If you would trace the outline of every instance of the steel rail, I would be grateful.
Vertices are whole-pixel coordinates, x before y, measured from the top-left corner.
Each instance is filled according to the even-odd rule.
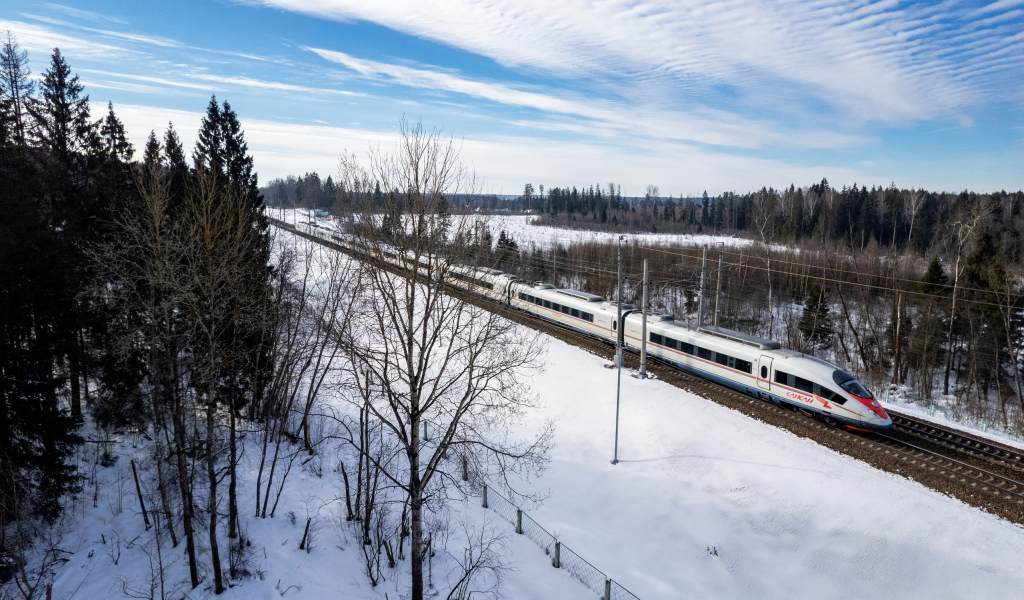
[[[696,381],[712,387],[719,393],[769,409],[791,421],[800,420],[805,423],[809,422],[821,429],[850,437],[862,445],[869,444],[886,453],[894,453],[910,459],[912,466],[918,463],[947,472],[952,479],[959,478],[961,483],[972,482],[971,487],[981,486],[980,491],[988,492],[991,487],[995,496],[1004,495],[1017,497],[1016,503],[1024,506],[1024,483],[957,460],[944,454],[923,448],[878,432],[871,434],[858,434],[839,427],[827,425],[812,415],[808,416],[795,407],[783,407],[728,388],[708,379],[686,371],[658,356],[650,356],[657,364],[668,369],[685,380]],[[528,316],[536,323],[553,328],[578,339],[601,343],[606,346],[615,346],[603,337],[579,331],[565,324],[553,321],[485,296],[481,296],[456,287],[448,286],[450,290],[467,296],[479,304],[486,304],[498,312],[513,311],[517,314]],[[307,234],[287,224],[270,219],[276,226],[321,244],[352,255],[351,250],[331,241]],[[983,443],[965,436],[960,432],[938,427],[931,423],[918,421],[897,412],[897,417],[940,430],[948,434]],[[885,444],[867,436],[874,435],[891,441]],[[383,265],[400,275],[400,270],[389,264]],[[623,351],[633,355],[638,354],[635,350],[623,347]],[[947,461],[951,465],[943,465],[936,461]],[[979,476],[988,476],[990,481],[983,480]],[[895,446],[910,447],[910,451]],[[977,474],[966,473],[965,468]],[[701,393],[696,390],[690,389],[694,393]]]

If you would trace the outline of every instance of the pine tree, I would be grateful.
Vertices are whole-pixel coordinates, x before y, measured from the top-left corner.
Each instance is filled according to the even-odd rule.
[[[27,51],[21,50],[8,30],[6,41],[0,50],[0,106],[1,119],[10,121],[13,134],[13,142],[23,147],[26,143],[26,116],[28,105],[34,92],[35,82],[30,78],[31,72],[28,67],[28,60]]]
[[[94,125],[89,121],[90,113],[87,95],[82,95],[84,88],[77,75],[72,75],[71,69],[57,48],[52,52],[50,68],[42,75],[41,88],[42,97],[29,103],[29,111],[34,121],[34,141],[50,152],[55,159],[66,168],[86,155],[91,148],[95,138]]]
[[[105,151],[111,158],[125,162],[130,162],[134,153],[134,148],[127,138],[127,134],[123,125],[114,112],[112,102],[108,102],[108,115],[101,121],[100,130],[100,135],[102,139]]]
[[[834,329],[830,312],[830,308],[826,291],[818,286],[810,286],[805,307],[798,326],[806,341],[817,347],[827,347],[834,334]]]

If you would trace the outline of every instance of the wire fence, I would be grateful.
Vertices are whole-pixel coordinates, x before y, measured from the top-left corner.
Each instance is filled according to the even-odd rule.
[[[515,527],[516,533],[524,535],[533,541],[544,550],[546,554],[552,557],[552,565],[556,568],[563,568],[575,578],[597,594],[604,600],[639,600],[639,598],[559,541],[521,509],[499,493],[485,485],[483,489],[483,507],[491,509]]]

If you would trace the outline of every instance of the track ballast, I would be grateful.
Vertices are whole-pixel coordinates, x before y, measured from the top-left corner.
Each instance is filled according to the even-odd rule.
[[[885,471],[907,477],[930,488],[1019,524],[1024,524],[1024,451],[890,410],[895,427],[884,433],[862,433],[829,426],[797,411],[754,398],[682,371],[649,355],[648,371],[670,384],[769,424],[779,427]],[[612,356],[615,345],[490,299],[449,286],[449,291],[453,296],[600,356]],[[309,234],[279,220],[271,219],[271,223],[279,228],[342,252],[351,254],[346,248]],[[624,355],[627,368],[639,368],[639,358],[636,352],[626,349]],[[385,263],[380,266],[398,274],[405,274]]]

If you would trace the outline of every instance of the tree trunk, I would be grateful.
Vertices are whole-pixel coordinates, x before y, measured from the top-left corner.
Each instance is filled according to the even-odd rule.
[[[411,561],[412,587],[411,600],[423,600],[424,595],[423,580],[423,563],[425,556],[423,534],[422,492],[420,485],[419,470],[420,420],[418,415],[414,413],[409,423],[411,431],[411,438],[408,452],[409,456],[409,495],[411,519]]]
[[[236,478],[237,464],[237,442],[234,387],[233,385],[231,396],[229,423],[230,424],[229,445],[229,512],[228,516],[229,524],[229,528],[228,539],[234,539],[238,537],[237,477]]]
[[[184,416],[177,393],[172,392],[173,422],[175,450],[178,472],[178,480],[182,498],[182,523],[186,541],[186,549],[189,560],[190,581],[193,589],[199,586],[200,581],[198,576],[193,525],[192,521],[194,513],[191,484],[186,454],[186,444]]]
[[[207,473],[209,481],[209,500],[208,504],[209,516],[209,536],[211,559],[213,566],[215,590],[215,594],[220,594],[224,592],[222,572],[219,556],[219,550],[217,536],[217,482],[215,466],[214,437],[214,409],[212,404],[207,408],[206,431],[207,444],[206,453]]]
[[[960,258],[958,253],[957,260],[955,264],[954,282],[952,298],[952,304],[950,316],[950,320],[947,337],[947,346],[948,350],[945,368],[943,395],[949,395],[949,384],[950,372],[952,364],[953,349],[952,344],[953,329],[955,321],[958,287],[958,283],[960,272],[959,266]]]
[[[900,363],[901,329],[902,320],[901,318],[902,304],[902,293],[898,297],[896,312],[895,343],[893,373],[891,384],[899,384]]]

